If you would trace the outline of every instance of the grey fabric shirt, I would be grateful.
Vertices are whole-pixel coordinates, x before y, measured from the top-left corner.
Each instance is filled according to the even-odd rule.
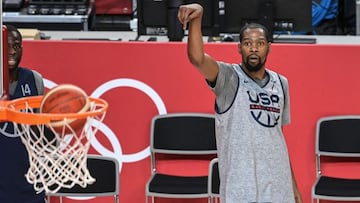
[[[260,203],[270,202],[275,203],[290,203],[294,202],[294,198],[292,184],[292,177],[287,148],[282,131],[282,126],[290,123],[290,104],[287,79],[270,70],[266,70],[269,78],[267,83],[262,87],[246,74],[238,64],[227,64],[222,62],[218,62],[220,68],[215,87],[210,87],[214,92],[216,96],[216,134],[218,150],[220,179],[221,180],[220,195],[222,203],[251,203],[255,202]]]

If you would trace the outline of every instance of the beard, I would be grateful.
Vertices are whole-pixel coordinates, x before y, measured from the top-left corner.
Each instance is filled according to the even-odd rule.
[[[264,65],[266,61],[266,57],[265,59],[262,63],[260,58],[259,61],[260,62],[255,65],[251,65],[248,61],[251,59],[248,57],[247,56],[247,60],[242,60],[244,61],[243,63],[246,69],[250,72],[256,72],[260,70]]]

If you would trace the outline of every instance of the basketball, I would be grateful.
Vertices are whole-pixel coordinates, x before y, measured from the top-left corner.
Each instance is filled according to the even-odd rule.
[[[68,113],[82,113],[88,111],[90,106],[90,103],[86,92],[79,87],[74,85],[67,84],[63,84],[55,87],[49,90],[43,97],[40,106],[40,112],[43,113],[65,114]],[[74,131],[78,131],[82,129],[85,124],[86,118],[82,119],[76,119],[70,118],[72,119],[68,119],[59,121],[53,121],[49,124],[56,132],[61,133],[63,132],[64,128],[66,134],[72,131],[67,127],[63,128],[64,124],[70,126]]]

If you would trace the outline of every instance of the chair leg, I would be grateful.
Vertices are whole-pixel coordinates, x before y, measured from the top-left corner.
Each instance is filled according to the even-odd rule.
[[[313,200],[310,202],[315,203],[313,202],[317,203],[320,203],[320,200],[315,198],[310,198]]]
[[[151,200],[151,203],[155,203],[155,199],[154,196],[150,196]],[[144,202],[148,203],[149,202],[148,198],[149,200],[149,196],[146,196],[146,201]]]
[[[210,203],[214,203],[215,200],[215,203],[216,203],[216,198],[214,196],[210,196],[209,199],[208,203],[209,202]]]

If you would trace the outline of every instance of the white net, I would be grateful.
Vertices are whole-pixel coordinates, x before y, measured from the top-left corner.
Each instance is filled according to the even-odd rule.
[[[14,122],[14,131],[19,134],[28,152],[30,166],[26,175],[28,182],[32,184],[37,192],[55,193],[62,188],[70,188],[77,184],[83,187],[93,183],[95,180],[88,171],[87,166],[87,155],[90,145],[90,140],[96,133],[105,116],[105,113],[97,110],[104,107],[102,105],[93,101],[90,106],[90,112],[99,112],[94,115],[83,116],[76,118],[68,118],[65,113],[61,121],[62,125],[56,128],[52,127],[51,122],[36,124],[27,124],[19,122]],[[20,111],[28,113],[25,114],[42,115],[33,112],[34,106],[26,102]],[[78,124],[76,130],[69,120],[73,121],[79,119],[84,121],[80,129]],[[58,117],[56,123],[60,122]]]

